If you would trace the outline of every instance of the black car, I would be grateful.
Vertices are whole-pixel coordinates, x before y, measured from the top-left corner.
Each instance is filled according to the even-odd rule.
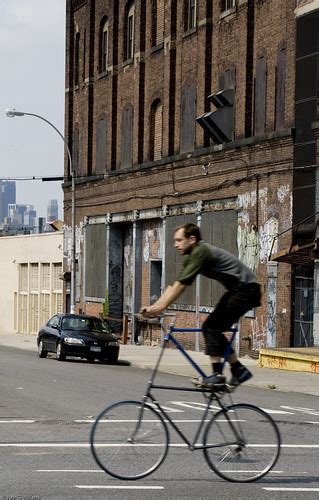
[[[99,318],[92,316],[72,314],[55,314],[40,330],[37,337],[38,352],[39,358],[45,358],[50,351],[56,353],[56,359],[60,361],[65,360],[67,356],[77,356],[92,361],[96,359],[117,362],[119,354],[119,344],[117,336],[111,332],[107,323]]]

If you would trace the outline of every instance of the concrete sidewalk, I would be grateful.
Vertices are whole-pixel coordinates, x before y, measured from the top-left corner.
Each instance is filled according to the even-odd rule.
[[[254,375],[252,379],[245,383],[245,386],[264,388],[275,390],[295,392],[319,396],[319,374],[303,372],[297,372],[265,368],[258,367],[258,360],[247,357],[239,359],[245,364]],[[130,363],[132,366],[147,369],[153,369],[160,352],[160,347],[141,346],[131,345],[121,345],[120,350],[120,360]],[[195,371],[181,353],[175,349],[167,349],[164,354],[160,367],[160,371],[168,373],[190,377],[196,375]],[[4,346],[29,350],[37,352],[36,335],[0,332],[0,346]],[[208,356],[194,351],[187,351],[208,375],[212,372]]]

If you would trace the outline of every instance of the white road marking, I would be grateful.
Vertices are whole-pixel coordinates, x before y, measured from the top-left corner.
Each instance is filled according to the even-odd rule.
[[[177,405],[187,408],[195,409],[203,411],[207,410],[206,409],[207,405],[203,403],[193,402],[185,402],[173,401],[170,403]],[[210,411],[214,411],[222,409],[220,407],[211,405],[210,407]]]
[[[70,472],[75,473],[106,473],[102,470],[94,469],[93,470],[87,469],[88,470],[80,469],[76,469],[72,470],[68,469],[55,469],[49,470],[51,469],[40,469],[35,471],[45,473],[52,473],[50,472],[59,473],[66,473]]]
[[[164,405],[160,404],[161,408],[163,408],[166,412],[171,413],[181,413],[184,411],[179,409],[169,407]],[[158,406],[157,408],[156,404],[148,402],[147,404],[153,408],[157,411],[159,411]]]
[[[111,489],[124,490],[164,490],[164,486],[133,486],[135,485],[129,486],[116,486],[96,485],[74,485],[74,487],[81,489],[106,489],[113,490]]]
[[[263,408],[260,408],[268,414],[288,414],[292,415],[295,413],[293,412],[281,410],[275,410]]]
[[[34,420],[22,420],[16,419],[12,419],[10,420],[0,420],[0,424],[5,423],[9,424],[14,423],[33,423],[36,421]]]
[[[277,491],[304,492],[319,492],[319,488],[305,488],[307,487],[299,488],[280,487],[263,487],[264,490],[271,491]]]
[[[305,413],[311,415],[319,415],[319,411],[315,409],[314,409],[299,407],[281,406],[281,408],[282,408],[294,411],[294,412],[298,412]]]

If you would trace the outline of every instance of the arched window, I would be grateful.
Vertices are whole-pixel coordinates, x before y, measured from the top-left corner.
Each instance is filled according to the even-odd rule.
[[[155,161],[162,158],[162,135],[163,137],[162,126],[163,122],[162,113],[163,108],[160,99],[156,99],[153,103],[151,108],[150,125],[150,160]]]
[[[121,164],[122,168],[127,168],[132,166],[133,146],[133,107],[129,104],[127,104],[124,109],[122,115],[122,130],[121,153]]]
[[[182,90],[181,99],[181,122],[180,145],[180,153],[192,152],[195,148],[195,126],[196,112],[197,90],[194,82],[189,84],[185,84]]]
[[[100,73],[105,72],[107,71],[108,65],[108,40],[109,26],[109,22],[107,18],[103,18],[100,25],[99,51],[99,71]]]
[[[135,7],[135,2],[128,2],[125,9],[125,22],[124,27],[125,31],[124,35],[124,60],[129,60],[133,58],[134,52],[134,29],[135,21],[134,23]]]
[[[152,3],[152,46],[155,46],[163,42],[164,38],[164,0],[153,0]]]
[[[79,148],[80,144],[80,137],[78,125],[75,125],[73,132],[72,143],[72,165],[75,175],[79,175],[80,171],[79,170],[80,164],[79,160],[80,154]],[[71,176],[71,171],[70,174]]]
[[[75,36],[74,51],[74,86],[78,86],[79,84],[79,77],[80,57],[80,34],[78,31]]]
[[[105,173],[107,169],[106,156],[107,125],[106,116],[103,112],[97,124],[96,133],[96,174],[101,174]]]
[[[196,0],[184,0],[184,30],[187,31],[191,29],[196,27],[196,18],[197,14],[196,9]]]
[[[256,67],[255,90],[255,121],[254,119],[255,130],[254,131],[255,135],[262,135],[265,133],[266,125],[266,106],[267,84],[267,64],[266,57],[262,56],[257,59]]]

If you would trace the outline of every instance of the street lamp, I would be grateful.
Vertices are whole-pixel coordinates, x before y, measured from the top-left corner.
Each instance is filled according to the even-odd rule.
[[[53,128],[58,134],[64,143],[68,156],[69,161],[71,178],[72,210],[71,229],[72,227],[71,236],[71,276],[70,305],[70,313],[73,314],[75,313],[75,243],[76,239],[75,228],[75,174],[72,161],[70,150],[64,137],[60,131],[47,119],[37,114],[18,111],[14,109],[10,109],[5,112],[7,117],[12,118],[18,116],[32,116],[40,119],[45,122]]]

